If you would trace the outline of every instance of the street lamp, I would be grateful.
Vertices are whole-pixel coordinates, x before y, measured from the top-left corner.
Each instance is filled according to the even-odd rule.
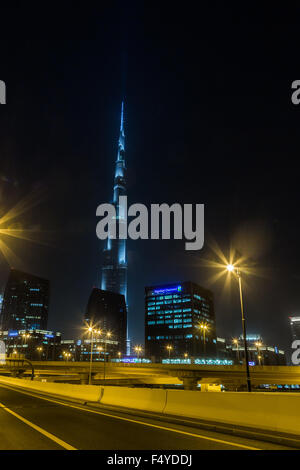
[[[65,351],[64,350],[63,354],[67,362],[68,362],[69,358],[71,357],[71,353],[69,353]]]
[[[261,365],[261,360],[262,356],[260,354],[258,355],[259,365]]]
[[[172,349],[173,351],[173,347],[171,345],[167,345],[166,348],[168,350],[169,358],[170,360],[170,356]]]
[[[261,364],[261,359],[262,357],[260,353],[260,348],[262,345],[262,343],[260,342],[256,342],[255,345],[257,348],[257,355],[259,363],[260,366]]]
[[[106,378],[106,360],[107,344],[107,339],[106,339],[104,343],[104,372],[103,370],[104,374],[103,379],[105,382]],[[111,337],[112,333],[108,331],[107,333],[106,331],[106,338],[109,338]]]
[[[206,355],[206,332],[208,332],[208,325],[204,323],[200,323],[198,326],[198,328],[202,330],[203,336],[203,344],[204,358]]]
[[[101,334],[101,330],[94,329],[90,324],[87,328],[87,332],[89,335],[91,339],[90,355],[90,359],[89,376],[89,385],[91,385],[92,369],[92,362],[93,348],[94,338],[94,334]]]
[[[248,355],[247,341],[246,334],[246,324],[244,312],[243,298],[242,291],[242,282],[240,269],[235,267],[233,264],[228,264],[226,268],[230,272],[231,272],[237,276],[239,287],[240,303],[241,307],[242,323],[242,327],[244,343],[245,358],[246,372],[247,382],[247,386],[248,392],[251,392],[251,383],[249,366]]]
[[[39,354],[39,358],[41,361],[41,356],[43,349],[42,347],[37,347],[37,350]]]
[[[29,337],[30,339],[30,334],[22,334],[23,342],[24,346],[26,343],[26,341]]]
[[[236,338],[231,341],[237,346],[237,357],[238,363],[240,363],[239,348],[239,340]]]
[[[23,335],[22,333],[22,339],[23,337],[22,344],[23,342],[22,346],[22,349],[26,346],[27,342],[27,340],[31,337],[30,334],[28,334],[24,333]],[[25,358],[26,356],[26,350],[25,352]]]
[[[142,347],[141,346],[137,346],[133,349],[137,352],[137,356],[139,360],[139,356],[142,351]]]

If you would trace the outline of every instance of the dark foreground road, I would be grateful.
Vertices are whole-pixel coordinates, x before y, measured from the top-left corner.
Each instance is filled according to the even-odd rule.
[[[0,450],[38,450],[42,449],[53,450],[65,449],[92,450],[99,449],[112,450],[252,450],[275,449],[281,450],[289,448],[279,445],[231,436],[190,427],[172,424],[152,418],[147,418],[105,408],[93,408],[78,404],[73,404],[50,398],[45,399],[29,393],[25,393],[0,385]]]

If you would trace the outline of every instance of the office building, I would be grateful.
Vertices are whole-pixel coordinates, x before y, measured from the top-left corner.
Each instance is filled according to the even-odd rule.
[[[286,365],[286,356],[284,351],[276,346],[268,346],[261,336],[260,334],[253,334],[251,335],[247,335],[247,343],[249,363],[251,366],[258,365]],[[226,349],[231,353],[231,357],[236,364],[243,364],[245,355],[244,352],[244,345],[243,336],[241,335],[240,337],[233,340],[227,341]]]
[[[92,324],[102,331],[102,333],[99,337],[100,342],[106,338],[107,332],[111,335],[106,339],[113,342],[106,343],[114,347],[124,355],[126,351],[127,312],[126,304],[124,295],[96,288],[93,288],[89,299],[85,316],[85,322],[88,324]]]
[[[11,269],[4,293],[0,324],[2,330],[47,330],[49,302],[49,281],[36,276],[13,269]]]
[[[213,296],[212,292],[192,282],[184,282],[176,284],[151,286],[145,288],[145,351],[146,357],[159,361],[163,358],[193,357],[208,358],[216,357],[216,329]]]
[[[11,357],[15,355],[20,355],[30,360],[57,360],[60,352],[61,334],[60,332],[55,332],[46,330],[32,329],[30,330],[18,330],[0,331],[0,340],[4,341],[6,349],[6,354]]]
[[[300,340],[300,316],[292,316],[294,317],[289,317],[291,330],[292,340]]]

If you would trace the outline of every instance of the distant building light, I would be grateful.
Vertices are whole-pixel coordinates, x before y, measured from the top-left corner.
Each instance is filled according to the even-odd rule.
[[[199,365],[233,365],[233,361],[231,360],[223,359],[225,360],[217,359],[203,359],[197,358],[193,360],[188,358],[189,359],[179,358],[171,358],[169,359],[163,359],[162,362],[164,364],[189,364],[193,363]]]
[[[18,331],[10,331],[8,334],[9,337],[13,337],[18,336]]]
[[[217,337],[217,341],[224,343],[225,343],[225,339],[223,338],[221,338]]]

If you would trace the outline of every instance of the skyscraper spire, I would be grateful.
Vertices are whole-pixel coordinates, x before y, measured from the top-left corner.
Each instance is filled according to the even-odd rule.
[[[127,304],[127,260],[126,239],[108,239],[106,247],[104,251],[104,260],[102,270],[102,276],[101,289],[119,293],[125,296],[125,300]],[[121,118],[120,133],[118,143],[118,150],[115,168],[113,192],[113,201],[116,211],[116,217],[120,224],[124,223],[124,219],[123,214],[120,213],[119,200],[119,196],[126,196],[126,184],[125,173],[126,169],[125,164],[125,144],[124,121],[124,104],[122,101],[121,110]]]
[[[123,160],[124,162],[125,154],[125,142],[124,123],[124,102],[122,102],[121,109],[121,115],[120,132],[118,144],[118,154],[117,161]]]
[[[124,124],[123,116],[124,108],[124,103],[122,100],[121,109],[121,119],[120,132],[124,132],[124,126],[123,128]]]

